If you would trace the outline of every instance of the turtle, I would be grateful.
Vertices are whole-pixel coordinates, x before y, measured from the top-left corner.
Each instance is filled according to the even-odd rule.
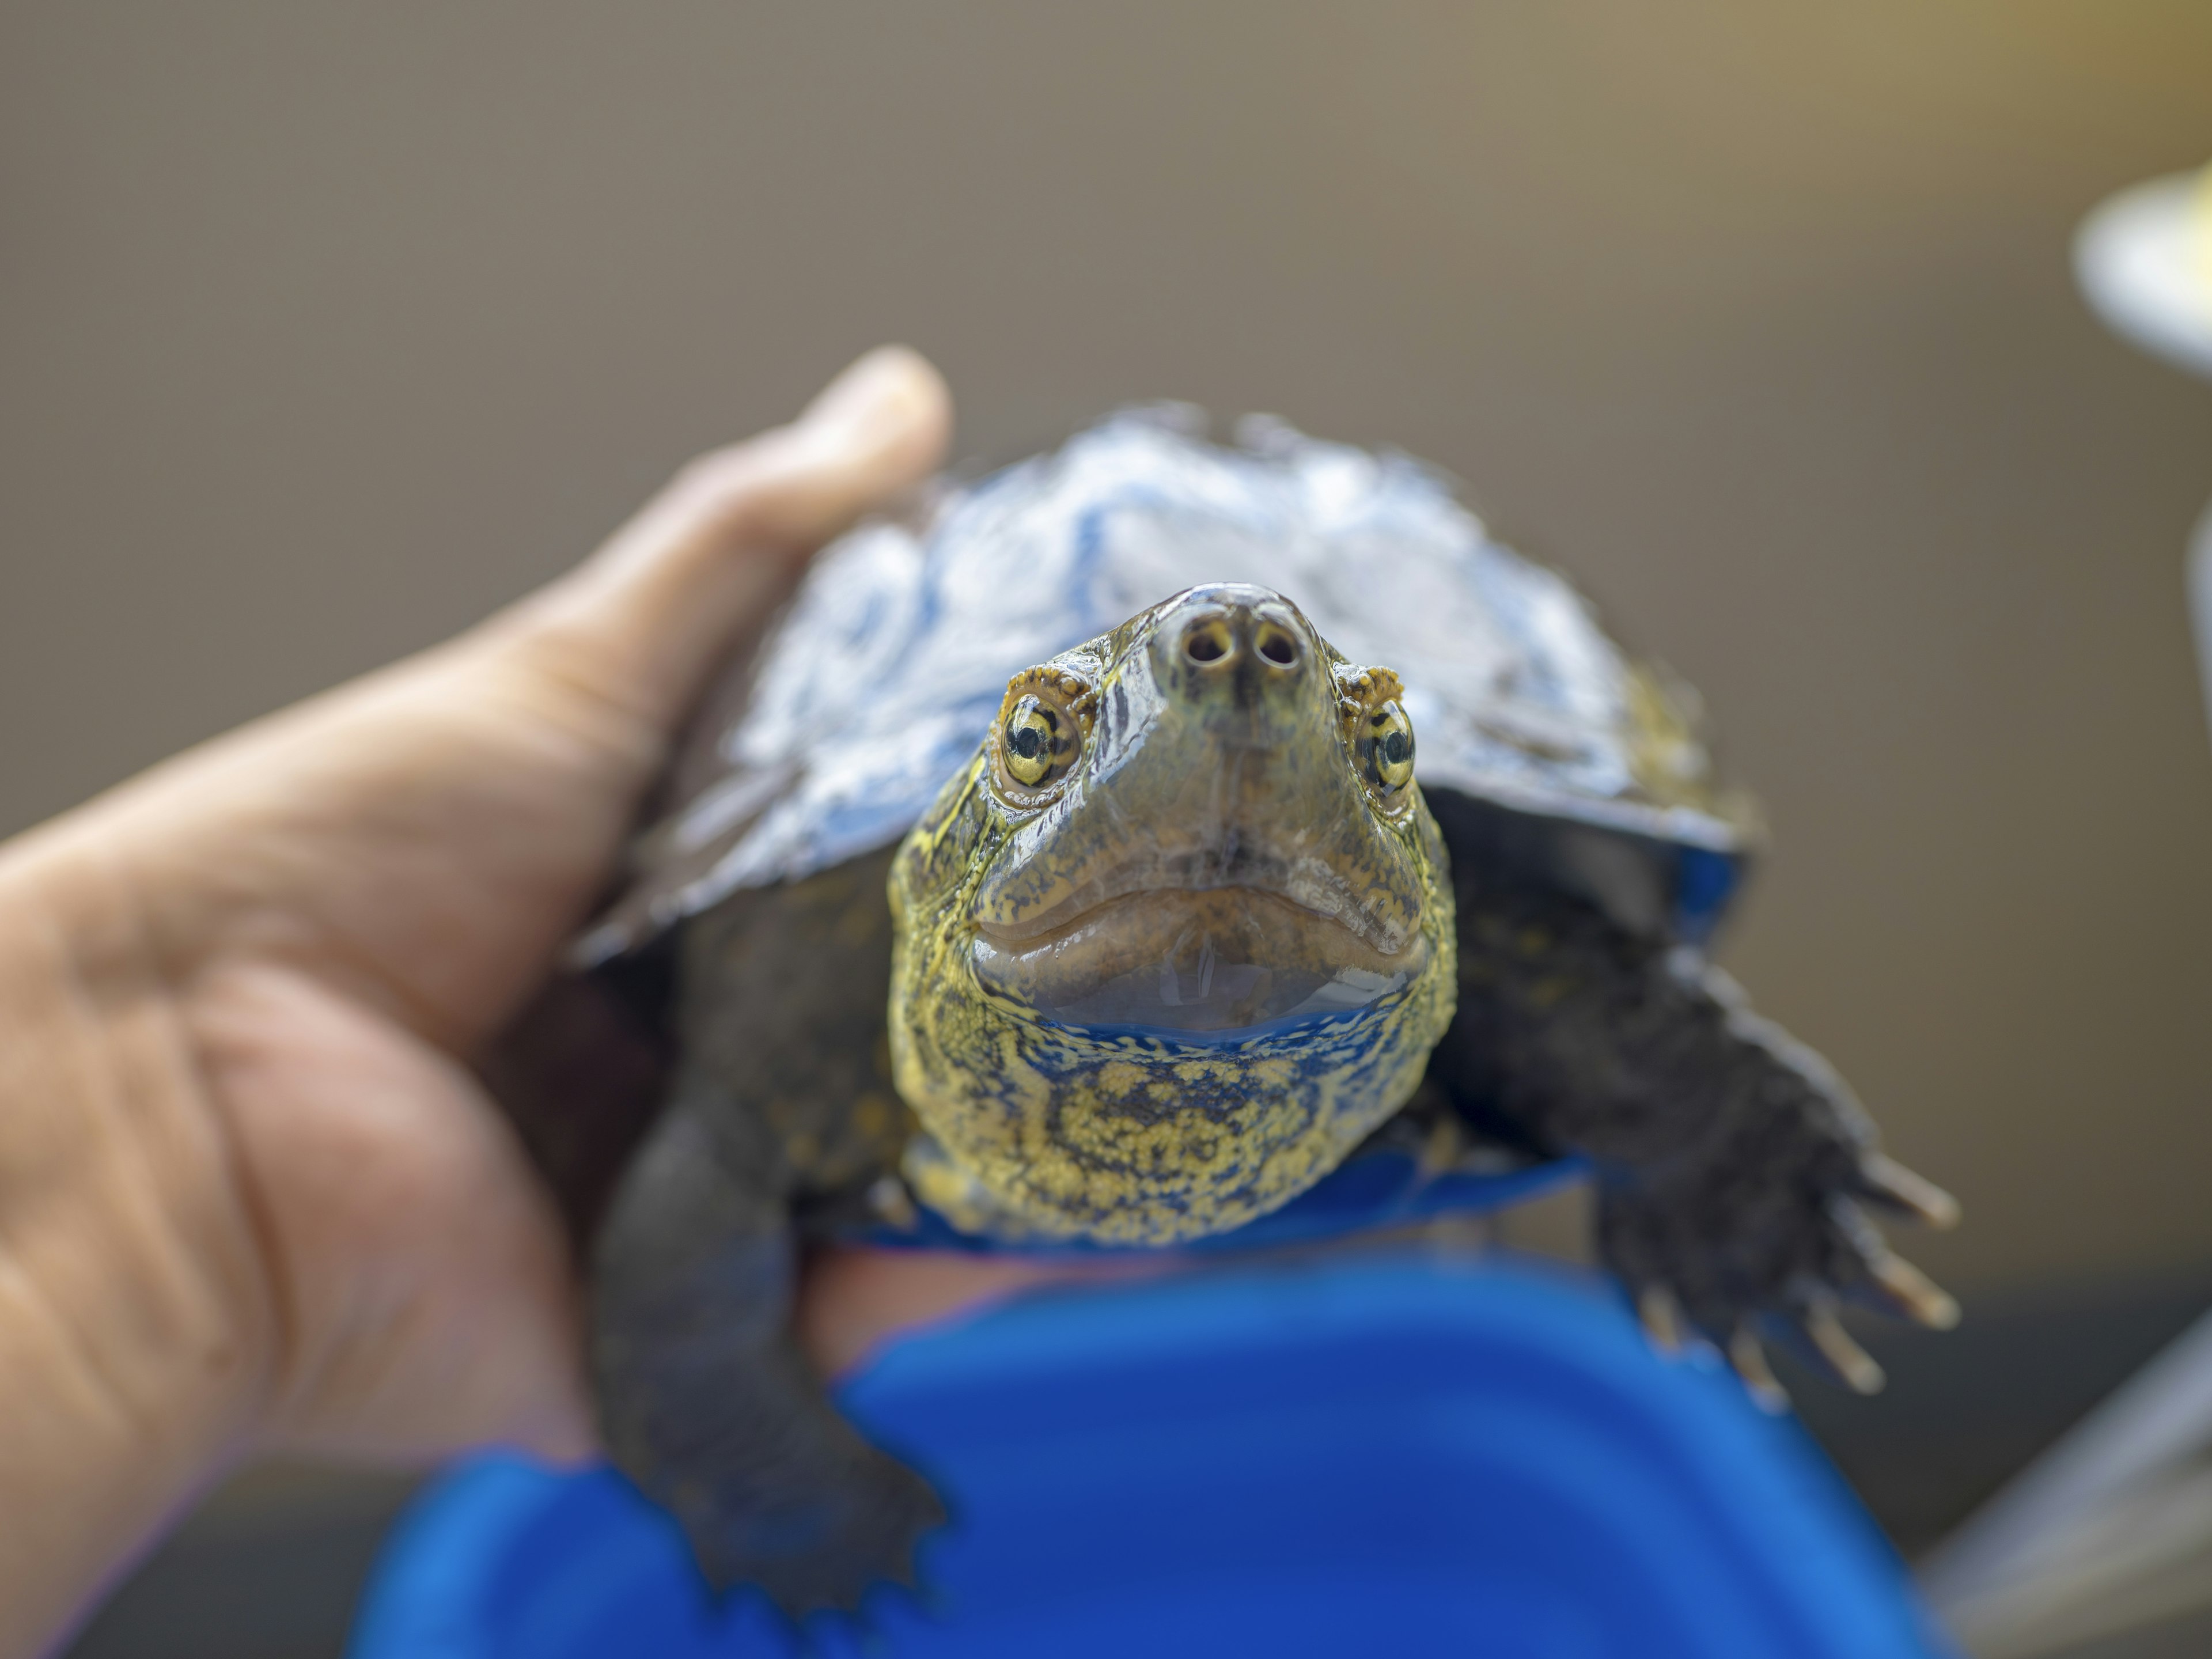
[[[1221,445],[1189,410],[1126,410],[1037,456],[855,529],[820,554],[780,617],[739,647],[696,714],[617,893],[486,1068],[560,1195],[587,1268],[590,1373],[612,1459],[679,1522],[709,1583],[757,1585],[794,1620],[912,1577],[914,1545],[945,1513],[928,1480],[841,1416],[797,1347],[791,1316],[799,1252],[823,1241],[987,1251],[1199,1253],[1304,1244],[1498,1201],[1576,1170],[1595,1182],[1598,1251],[1660,1340],[1710,1341],[1771,1397],[1761,1336],[1790,1335],[1849,1383],[1879,1381],[1835,1316],[1850,1300],[1942,1325],[1956,1306],[1886,1246],[1870,1211],[1951,1221],[1949,1197],[1880,1152],[1869,1118],[1830,1066],[1752,1009],[1706,950],[1764,833],[1750,799],[1717,778],[1692,693],[1617,644],[1567,579],[1500,544],[1437,470],[1249,417]]]

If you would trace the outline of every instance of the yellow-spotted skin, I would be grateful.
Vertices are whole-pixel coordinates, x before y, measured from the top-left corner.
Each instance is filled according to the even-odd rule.
[[[889,1030],[896,1086],[951,1164],[932,1178],[948,1193],[972,1182],[1024,1232],[1125,1245],[1164,1245],[1226,1231],[1284,1204],[1326,1175],[1412,1095],[1452,1014],[1456,980],[1454,911],[1442,840],[1406,768],[1389,780],[1377,775],[1372,705],[1401,723],[1395,677],[1347,665],[1287,602],[1261,589],[1219,589],[1181,595],[1013,683],[999,726],[901,846],[889,881],[895,939]],[[1173,928],[1249,891],[1250,905],[1268,910],[1280,963],[1326,978],[1324,957],[1361,963],[1350,975],[1388,988],[1364,1006],[1203,1033],[1067,1020],[977,971],[994,928],[1051,957],[1085,940],[1085,918],[1104,915],[1142,933],[1157,906]],[[1007,732],[1031,713],[1039,684],[1048,684],[1078,744],[1044,794],[1010,763]]]

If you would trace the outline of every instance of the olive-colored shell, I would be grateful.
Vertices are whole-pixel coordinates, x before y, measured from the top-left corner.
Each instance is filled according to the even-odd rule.
[[[873,521],[820,555],[786,612],[706,705],[671,813],[640,843],[634,885],[579,946],[586,961],[617,956],[741,888],[801,878],[897,841],[988,730],[1012,675],[1104,631],[1172,593],[1206,580],[1254,582],[1286,594],[1348,659],[1395,668],[1418,739],[1417,775],[1425,792],[1467,794],[1542,818],[1621,833],[1628,842],[1716,854],[1729,866],[1757,833],[1749,804],[1715,786],[1687,693],[1620,650],[1565,578],[1496,543],[1437,474],[1409,459],[1310,439],[1273,420],[1248,419],[1233,449],[1200,441],[1191,410],[1173,406],[1121,413],[1044,455],[943,493],[910,523]]]

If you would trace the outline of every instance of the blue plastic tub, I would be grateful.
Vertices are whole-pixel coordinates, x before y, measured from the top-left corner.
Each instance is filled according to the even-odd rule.
[[[1609,1291],[1528,1267],[1369,1258],[1226,1270],[1124,1288],[1032,1298],[896,1344],[842,1390],[851,1414],[938,1479],[957,1519],[923,1549],[927,1601],[883,1589],[866,1607],[866,1629],[817,1618],[808,1633],[823,1655],[1014,1656],[1442,1654],[1880,1659],[1943,1652],[1884,1541],[1795,1425],[1761,1416],[1715,1365],[1658,1359]],[[788,1654],[799,1650],[753,1595],[710,1606],[671,1526],[611,1473],[559,1477],[505,1460],[452,1472],[417,1503],[386,1552],[357,1626],[353,1659],[564,1659]]]

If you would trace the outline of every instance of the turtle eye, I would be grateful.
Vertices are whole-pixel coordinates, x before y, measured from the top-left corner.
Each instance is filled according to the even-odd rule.
[[[1042,787],[1064,771],[1073,757],[1080,732],[1073,720],[1050,702],[1035,696],[1024,696],[1013,703],[1000,725],[1000,751],[1006,776],[1016,785],[1025,789]]]
[[[995,730],[995,781],[1018,807],[1037,805],[1045,793],[1057,787],[1077,760],[1085,741],[1088,710],[1095,696],[1088,681],[1067,668],[1049,665],[1018,673],[1010,683]]]
[[[1009,713],[1003,725],[1002,739],[1006,766],[1011,778],[1024,787],[1035,787],[1044,781],[1052,769],[1054,742],[1058,721],[1055,713],[1034,696],[1022,698]]]
[[[1412,725],[1401,706],[1393,700],[1377,706],[1366,717],[1362,743],[1369,771],[1375,783],[1385,793],[1395,793],[1412,781],[1416,743]]]

